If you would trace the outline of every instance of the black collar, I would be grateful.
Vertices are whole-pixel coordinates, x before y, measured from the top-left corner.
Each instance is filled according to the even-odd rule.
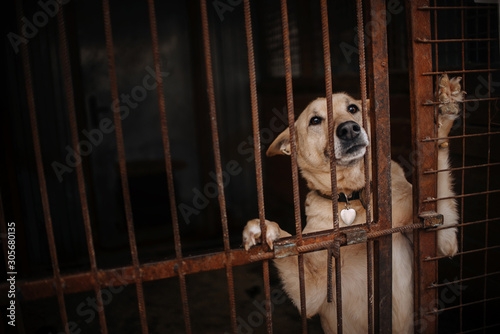
[[[345,193],[341,192],[338,193],[338,202],[340,202],[349,203],[350,201],[359,200],[364,208],[366,208],[365,201],[365,188],[361,188],[363,189],[358,190],[346,195]],[[323,193],[318,190],[316,190],[316,192],[319,196],[324,198],[328,200],[332,199],[331,195],[328,195]]]

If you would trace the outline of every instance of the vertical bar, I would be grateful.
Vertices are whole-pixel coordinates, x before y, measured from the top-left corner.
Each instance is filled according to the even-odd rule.
[[[338,202],[336,169],[336,162],[334,148],[335,135],[332,98],[332,81],[331,58],[330,50],[329,29],[328,15],[327,0],[321,0],[321,15],[322,31],[323,51],[325,78],[325,84],[327,108],[328,130],[329,137],[328,140],[328,146],[330,161],[330,172],[332,207],[334,213],[338,213]],[[334,222],[333,220],[334,233],[338,235],[339,231],[339,221],[338,214],[334,214]]]
[[[110,12],[109,0],[103,0],[103,10],[106,47],[108,59],[108,67],[110,78],[110,85],[113,104],[113,115],[115,127],[115,133],[117,146],[120,176],[124,203],[127,227],[131,252],[132,262],[134,268],[134,272],[140,318],[142,333],[144,334],[148,333],[148,327],[145,306],[144,295],[140,269],[134,228],[133,223],[133,217],[128,182],[125,151],[122,126],[120,116],[118,101],[119,101],[116,68],[114,56],[114,48]]]
[[[245,0],[244,3],[245,28],[246,34],[249,71],[250,91],[252,115],[253,132],[256,178],[258,198],[259,220],[260,220],[261,232],[263,243],[267,248],[267,244],[264,242],[266,234],[265,216],[264,195],[263,183],[262,164],[261,157],[262,157],[260,141],[260,131],[258,109],[257,83],[255,65],[252,26],[251,11],[250,0]],[[264,260],[262,264],[263,266],[264,286],[266,302],[266,327],[268,333],[272,333],[272,318],[271,297],[269,275],[269,260]]]
[[[36,109],[28,50],[26,43],[21,43],[21,55],[23,64],[23,68],[25,76],[25,85],[29,115],[37,172],[38,179],[43,212],[53,273],[53,280],[55,287],[61,319],[65,333],[69,334],[69,328],[63,289],[63,281],[61,277],[58,260],[49,202],[41,149],[40,139],[37,122]],[[24,16],[23,12],[22,1],[18,0],[16,3],[19,31],[22,31],[22,19]]]
[[[487,289],[488,257],[488,251],[489,215],[489,193],[487,193],[486,198],[485,217],[486,221],[485,226],[485,248],[486,248],[484,256],[484,278],[483,282],[484,286],[483,295],[483,299],[487,300]],[[488,9],[487,13],[487,36],[488,40],[487,45],[488,52],[487,57],[488,70],[491,70],[491,40],[490,42],[491,34],[490,26],[491,24],[491,9]],[[489,192],[490,188],[490,175],[491,153],[491,135],[488,135],[487,167],[486,184],[486,191]],[[485,300],[483,307],[483,327],[484,325],[483,333],[486,333],[487,317],[487,304]],[[491,131],[491,100],[488,101],[488,133],[492,132]],[[488,99],[491,99],[491,71],[488,75]]]
[[[332,97],[332,79],[330,46],[329,33],[328,10],[326,0],[321,0],[321,12],[322,34],[324,63],[325,77],[325,85],[327,108],[328,134],[328,146],[330,161],[330,170],[331,192],[333,218],[333,225],[334,233],[338,235],[339,231],[338,202],[336,168],[336,162],[334,148],[335,147],[334,140],[335,136]],[[336,255],[335,260],[336,305],[337,327],[337,332],[341,334],[343,332],[342,309],[342,288],[340,247],[337,241],[334,246]],[[331,287],[331,281],[329,276],[328,278],[327,285],[330,299]],[[328,261],[328,276],[331,275],[331,258]]]
[[[157,87],[157,92],[160,115],[160,122],[165,163],[165,167],[167,179],[167,185],[169,197],[174,238],[174,245],[178,268],[179,286],[180,288],[184,322],[186,333],[191,333],[191,327],[190,314],[185,275],[183,269],[183,259],[181,241],[179,229],[178,216],[175,194],[173,171],[169,137],[163,80],[161,76],[161,65],[157,25],[154,0],[148,0],[148,9],[150,25],[155,72],[155,79]]]
[[[424,202],[425,198],[436,197],[437,190],[436,188],[437,174],[424,174],[425,169],[434,169],[435,161],[425,156],[425,152],[433,152],[435,148],[433,142],[422,142],[423,137],[434,137],[434,109],[423,105],[424,101],[433,101],[433,80],[431,76],[423,76],[422,73],[432,71],[432,46],[428,43],[419,43],[416,39],[431,39],[431,23],[430,12],[417,9],[420,7],[429,6],[429,0],[406,1],[409,33],[410,38],[409,43],[410,93],[413,149],[417,154],[413,177],[413,212],[414,222],[418,223],[419,212],[436,210],[436,202]],[[414,230],[414,256],[415,268],[414,272],[415,290],[414,302],[415,312],[415,330],[424,333],[437,333],[436,315],[424,315],[436,308],[437,294],[437,289],[426,289],[430,284],[437,281],[437,261],[424,261],[425,258],[435,256],[436,252],[435,233],[428,233],[422,230]]]
[[[217,118],[213,77],[210,44],[209,26],[206,2],[205,0],[200,0],[201,7],[202,29],[205,59],[207,85],[207,89],[210,111],[212,140],[217,179],[218,191],[218,198],[222,224],[224,248],[226,255],[226,274],[228,283],[228,287],[230,307],[231,325],[233,333],[237,334],[236,310],[234,288],[234,283],[232,267],[232,259],[230,246],[225,197],[224,191],[219,141],[217,123]]]
[[[434,50],[431,50],[434,52],[434,56],[431,62],[434,66],[433,70],[438,73],[439,69],[439,43],[434,43]],[[434,33],[434,39],[437,40],[439,39],[438,28],[438,16],[439,10],[435,9],[433,12],[434,14],[433,23]],[[434,145],[433,155],[431,152],[432,159],[437,162],[437,155],[436,142]],[[434,119],[437,119],[439,111],[437,105],[434,105],[433,111],[434,115]],[[438,323],[438,316],[435,316],[434,319],[435,323],[433,324],[436,329],[439,328]],[[437,282],[439,278],[438,275],[438,265],[436,262],[436,276],[434,282]],[[438,90],[439,77],[436,77],[436,83],[434,86]],[[435,6],[437,6],[437,0],[433,0]],[[433,137],[436,137],[436,132],[434,129]],[[462,321],[462,317],[460,315],[460,321]],[[436,182],[437,180],[437,173],[436,175]],[[436,189],[436,196],[437,194],[437,187]],[[436,204],[436,210],[437,208],[437,202]],[[429,21],[429,25],[431,24]],[[433,240],[436,241],[436,239]]]
[[[364,33],[363,7],[362,0],[357,0],[356,4],[357,14],[357,22],[358,40],[359,56],[360,78],[361,93],[363,124],[363,128],[368,129],[368,118],[367,101],[366,62]],[[373,241],[369,240],[367,244],[367,269],[368,317],[368,333],[372,334],[374,329],[374,302],[373,279]],[[370,229],[372,221],[371,207],[370,162],[370,153],[368,150],[364,157],[364,174],[365,178],[366,208],[366,222]]]
[[[466,119],[464,113],[462,113],[462,135],[464,136],[462,139],[462,167],[466,167],[465,154],[466,140],[465,136],[466,132]],[[461,293],[459,296],[460,313],[459,328],[461,332],[463,329],[463,296]],[[465,194],[465,171],[466,170],[462,169],[461,174],[461,195]],[[463,254],[460,254],[460,267],[459,280],[463,280],[464,258]],[[464,48],[464,43],[462,40],[461,45],[461,63],[462,71],[466,70],[465,69]],[[460,214],[461,222],[464,222],[465,201],[462,196],[460,206],[461,210]],[[460,11],[461,15],[461,39],[464,40],[464,12],[463,8]],[[462,226],[460,229],[460,249],[464,250],[463,249],[464,235],[464,229]],[[465,84],[466,79],[464,73],[462,81],[463,88]],[[463,0],[460,1],[460,6],[463,7],[463,1]],[[436,329],[437,327],[437,315],[436,317]],[[465,108],[465,103],[463,105]]]
[[[371,119],[375,121],[371,123],[371,134],[372,152],[374,196],[374,206],[378,209],[374,214],[381,229],[388,229],[392,227],[391,194],[391,163],[390,134],[389,87],[386,21],[386,11],[385,0],[371,0],[369,4],[370,22],[371,22],[369,51],[370,61],[370,73]],[[392,234],[379,238],[374,243],[374,267],[375,287],[374,291],[375,303],[374,326],[377,333],[392,333]]]
[[[80,149],[76,117],[73,81],[65,23],[64,14],[64,7],[61,7],[57,14],[58,27],[59,33],[59,49],[61,61],[62,72],[64,79],[65,92],[71,136],[72,145],[77,155],[80,156]],[[85,181],[83,172],[82,163],[76,165],[77,182],[84,225],[88,251],[93,281],[94,291],[96,295],[96,301],[101,333],[105,334],[108,332],[104,310],[96,260],[87,198]]]
[[[367,265],[368,287],[368,334],[374,334],[374,315],[375,311],[374,302],[374,277],[373,279],[374,271],[374,243],[371,239],[367,244]]]
[[[290,135],[291,157],[292,181],[293,188],[296,233],[298,246],[302,244],[302,228],[300,208],[300,200],[297,158],[296,141],[295,137],[296,135],[295,128],[293,95],[292,74],[288,17],[287,0],[281,0],[281,12],[282,24],[283,42],[285,69],[285,74],[288,118]],[[298,258],[300,297],[301,316],[302,324],[302,332],[307,334],[307,318],[304,273],[304,262],[303,255],[299,253]]]
[[[357,0],[357,22],[358,40],[359,56],[360,78],[361,97],[362,105],[363,124],[363,128],[367,129],[369,125],[368,123],[367,92],[367,85],[366,78],[367,74],[366,69],[365,42],[364,37],[365,33],[364,30],[363,9],[362,0]],[[365,178],[366,202],[366,224],[372,224],[371,203],[370,198],[371,194],[370,171],[370,153],[368,150],[364,157],[364,174]]]

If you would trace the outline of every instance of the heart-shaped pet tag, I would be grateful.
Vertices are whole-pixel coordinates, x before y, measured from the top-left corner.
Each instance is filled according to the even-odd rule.
[[[351,225],[355,219],[356,217],[356,212],[354,209],[350,208],[351,209],[342,209],[340,213],[341,218],[343,222],[347,225]]]

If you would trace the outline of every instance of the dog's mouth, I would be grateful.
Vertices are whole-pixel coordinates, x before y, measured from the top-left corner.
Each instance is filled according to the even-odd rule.
[[[361,159],[363,158],[366,153],[366,149],[369,144],[369,142],[366,136],[360,136],[357,140],[351,141],[339,141],[338,146],[336,143],[336,148],[335,152],[337,163],[338,165],[349,166],[357,163]]]
[[[356,144],[352,146],[345,151],[346,154],[354,154],[359,151],[367,147],[363,144]]]
[[[335,153],[336,157],[336,161],[338,165],[350,165],[355,163],[361,158],[365,155],[368,143],[356,143],[342,149],[341,148],[341,152],[336,151]],[[327,148],[325,148],[324,151],[325,160],[329,161],[330,157],[329,152]]]

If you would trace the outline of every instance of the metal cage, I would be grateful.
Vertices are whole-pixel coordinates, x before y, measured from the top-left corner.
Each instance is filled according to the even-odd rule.
[[[109,332],[103,290],[130,285],[135,287],[140,323],[135,332],[149,333],[148,301],[144,294],[143,283],[177,277],[185,332],[191,333],[193,318],[186,279],[189,275],[221,269],[225,271],[230,322],[232,333],[239,331],[234,278],[234,267],[257,262],[262,264],[266,333],[281,332],[273,324],[271,280],[271,259],[297,255],[299,269],[302,333],[308,333],[307,305],[304,280],[304,253],[326,250],[331,257],[327,270],[336,283],[328,289],[330,294],[336,293],[338,333],[342,333],[342,307],[340,254],[342,247],[354,243],[367,243],[369,333],[392,333],[392,234],[413,231],[414,262],[415,332],[436,333],[458,333],[495,332],[500,324],[493,314],[499,307],[500,290],[498,286],[500,268],[496,265],[500,241],[495,235],[500,215],[498,208],[499,189],[495,177],[499,171],[498,128],[498,35],[494,34],[497,5],[474,3],[470,1],[409,1],[405,2],[408,34],[411,120],[413,151],[411,164],[414,202],[414,223],[393,229],[391,219],[391,135],[387,6],[393,5],[380,0],[356,1],[357,33],[363,125],[368,127],[367,118],[371,114],[371,150],[373,165],[366,168],[367,192],[373,194],[374,206],[368,203],[366,224],[340,229],[337,216],[330,230],[304,235],[294,132],[295,112],[288,0],[280,0],[282,44],[287,117],[292,138],[291,165],[295,229],[295,236],[277,242],[273,251],[264,245],[251,248],[249,252],[231,245],[220,143],[213,55],[214,49],[208,10],[211,3],[204,0],[193,6],[199,12],[202,46],[199,50],[204,81],[199,84],[207,91],[203,99],[208,105],[210,134],[216,178],[223,250],[187,256],[182,248],[169,130],[177,125],[167,121],[167,105],[161,75],[164,70],[158,36],[158,24],[154,0],[148,0],[147,4],[164,159],[173,232],[175,257],[144,264],[139,260],[129,184],[127,160],[119,105],[115,105],[113,116],[121,193],[132,264],[100,269],[96,260],[93,226],[88,200],[89,182],[83,164],[75,164],[76,184],[91,270],[65,274],[60,271],[47,181],[47,170],[38,127],[41,112],[34,96],[34,71],[38,70],[28,43],[20,43],[19,75],[25,96],[31,141],[39,186],[38,193],[50,256],[52,273],[49,277],[16,281],[16,299],[18,306],[18,331],[23,332],[22,305],[25,301],[56,297],[61,324],[66,334],[74,333],[65,302],[69,295],[85,292],[94,295],[101,334]],[[436,188],[437,172],[437,143],[435,123],[438,102],[435,96],[436,81],[442,72],[462,76],[468,95],[460,122],[449,137],[454,157],[461,161],[450,169],[457,180],[457,197],[461,218],[459,225],[459,252],[452,261],[436,256],[436,232],[441,228],[432,226],[438,200]],[[258,208],[261,227],[265,234],[264,179],[261,156],[261,114],[253,35],[255,19],[250,0],[243,0],[243,5],[249,83]],[[67,15],[63,6],[54,15],[57,22],[57,41],[67,122],[72,146],[80,154],[79,119],[74,60],[68,38]],[[110,0],[102,0],[102,7],[107,66],[112,101],[119,100],[120,94]],[[333,91],[331,35],[337,28],[329,19],[329,1],[321,0],[319,4],[321,19],[322,60],[324,65],[324,90],[328,97]],[[8,203],[1,206],[1,232],[6,264],[8,263],[8,223],[12,220]],[[329,147],[334,145],[332,104],[328,98]],[[24,21],[23,1],[16,1],[16,20],[20,32]],[[2,304],[8,305],[9,283],[0,285]],[[336,199],[336,169],[331,168],[332,196]],[[487,145],[484,153],[474,155],[469,145]],[[6,186],[2,188],[2,198],[17,196]],[[439,22],[446,19],[457,24],[451,28]],[[480,321],[468,321],[469,311]],[[469,232],[480,241],[469,241]],[[6,270],[7,275],[15,275],[16,269]],[[334,154],[330,154],[331,166],[335,166]],[[333,211],[337,212],[337,201],[332,201]],[[5,177],[15,177],[8,168]],[[482,184],[475,184],[479,176]]]

